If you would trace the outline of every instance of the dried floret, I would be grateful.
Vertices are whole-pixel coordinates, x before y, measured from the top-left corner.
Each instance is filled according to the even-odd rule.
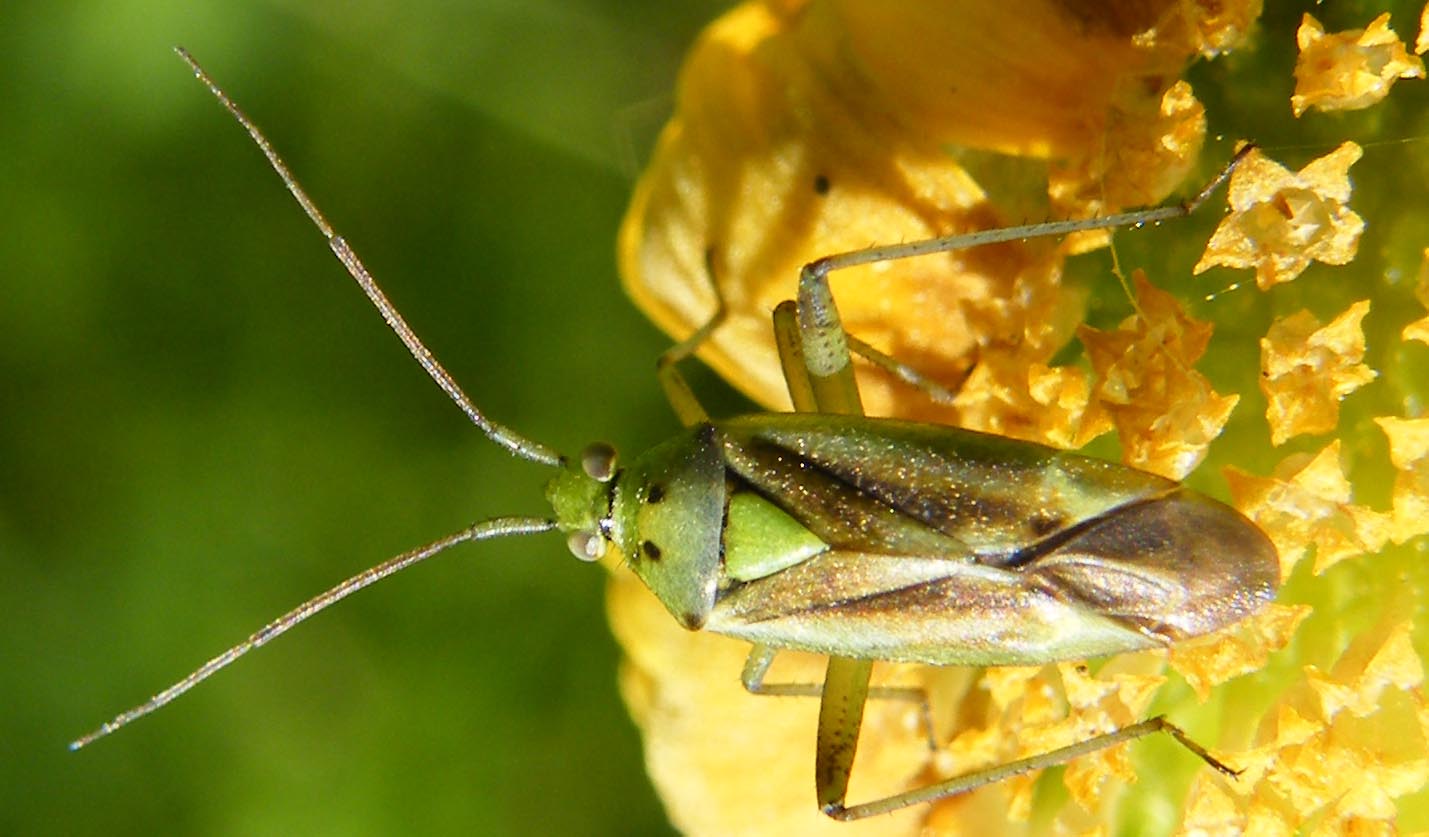
[[[1288,577],[1293,568],[1312,546],[1315,550],[1314,573],[1319,574],[1334,564],[1356,556],[1378,552],[1390,537],[1391,525],[1390,516],[1353,503],[1352,490],[1340,461],[1340,442],[1336,439],[1314,456],[1294,455],[1281,462],[1271,477],[1257,477],[1233,467],[1226,468],[1226,477],[1236,506],[1261,527],[1274,543],[1280,556],[1283,577]]]
[[[1086,371],[1073,367],[1050,367],[1040,363],[1030,363],[1014,355],[992,354],[975,368],[958,393],[956,401],[966,427],[1066,448],[1078,448],[1112,428],[1109,417],[1092,399]]]
[[[1393,833],[1398,812],[1395,800],[1418,791],[1429,779],[1428,707],[1422,694],[1423,668],[1411,640],[1412,622],[1395,615],[1355,640],[1328,673],[1308,665],[1305,679],[1290,689],[1270,712],[1258,736],[1263,742],[1237,761],[1245,771],[1232,786],[1206,774],[1197,777],[1188,797],[1181,828],[1188,832],[1243,833],[1297,833],[1311,817],[1316,823],[1316,833]]]
[[[1391,462],[1398,471],[1393,492],[1393,540],[1398,544],[1429,532],[1429,419],[1407,419],[1391,417],[1382,417],[1375,420],[1389,440]]]
[[[1262,12],[1262,0],[1242,0],[1238,2],[1203,2],[1175,3],[1164,7],[1156,25],[1137,35],[1138,41],[1149,45],[1170,42],[1180,42],[1186,51],[1199,53],[1208,58],[1235,47],[1242,42],[1246,33]]]
[[[1084,666],[1064,663],[1057,666],[1073,719],[1062,724],[1056,736],[1066,743],[1082,740],[1095,733],[1127,726],[1144,719],[1157,692],[1167,679],[1163,675],[1090,674]],[[1123,783],[1136,781],[1136,776],[1129,759],[1126,746],[1115,746],[1068,764],[1064,779],[1073,801],[1088,812],[1097,810],[1109,779],[1116,779]],[[1039,742],[1039,749],[1045,752],[1048,742]]]
[[[1344,265],[1354,259],[1364,220],[1346,206],[1351,191],[1347,169],[1362,156],[1360,146],[1348,141],[1329,154],[1310,163],[1295,174],[1254,149],[1238,166],[1229,184],[1229,201],[1233,211],[1219,225],[1194,271],[1198,274],[1214,266],[1255,267],[1258,286],[1262,289],[1293,280],[1313,261]]]
[[[1362,363],[1365,351],[1365,339],[1361,323],[1370,308],[1369,300],[1354,304],[1324,327],[1307,309],[1275,321],[1261,344],[1261,388],[1267,400],[1267,419],[1270,425],[1273,444],[1279,445],[1297,434],[1330,432],[1336,427],[1339,416],[1339,402],[1347,395],[1375,378],[1376,372]]]
[[[1415,292],[1416,298],[1422,306],[1429,309],[1429,248],[1426,248],[1421,259]],[[1401,334],[1402,340],[1413,340],[1429,344],[1429,315],[1406,325]]]
[[[1213,687],[1234,677],[1257,670],[1264,666],[1270,654],[1285,647],[1312,609],[1307,605],[1284,605],[1272,604],[1249,618],[1202,639],[1171,647],[1168,657],[1170,667],[1182,675],[1201,701],[1208,700]]]
[[[942,778],[957,775],[972,769],[1041,753],[1143,720],[1165,677],[1157,671],[1129,671],[1109,666],[1094,675],[1081,664],[1066,663],[1037,667],[1003,667],[987,670],[981,686],[989,693],[982,725],[960,731],[934,760],[934,773]],[[1108,779],[1115,778],[1128,782],[1135,780],[1124,745],[1104,750],[1068,765],[1066,783],[1073,799],[1086,811],[1096,810]],[[1022,776],[988,789],[994,795],[1001,795],[1007,806],[1003,815],[1012,820],[1025,820],[1031,807],[1032,777]],[[962,798],[943,801],[938,806],[960,807]]]
[[[1322,25],[1307,12],[1296,35],[1300,53],[1295,69],[1296,88],[1291,100],[1293,111],[1297,117],[1312,107],[1325,111],[1361,109],[1377,103],[1387,95],[1394,82],[1401,78],[1422,78],[1425,74],[1424,62],[1409,55],[1403,43],[1389,26],[1390,14],[1386,11],[1365,28],[1326,35]]]
[[[1060,217],[1093,217],[1128,206],[1154,204],[1181,183],[1197,158],[1204,139],[1206,124],[1204,109],[1187,82],[1178,79],[1160,95],[1149,95],[1134,84],[1122,88],[1108,106],[1107,117],[1109,128],[1104,150],[1071,158],[1066,164],[1055,166],[1049,174],[1048,192],[1054,214]],[[1081,234],[1070,246],[1077,252],[1104,245],[1110,238],[1107,230]]]
[[[955,400],[961,426],[1064,447],[1078,447],[1110,429],[1108,418],[1090,401],[1090,386],[1084,369],[1069,367],[1049,367],[1046,362],[1070,337],[1077,318],[1067,313],[1081,311],[1075,296],[1058,287],[1055,271],[1045,262],[1030,267],[1014,285],[1012,299],[984,299],[964,305],[962,311],[991,335],[1000,335],[979,348],[979,361],[962,382]]]
[[[1084,325],[1078,332],[1098,377],[1094,397],[1110,416],[1119,433],[1127,463],[1177,479],[1184,477],[1204,458],[1207,446],[1220,432],[1239,397],[1217,395],[1206,378],[1192,368],[1205,351],[1214,326],[1188,316],[1175,297],[1154,287],[1139,270],[1134,276],[1138,313],[1128,318],[1115,331],[1101,331]]]

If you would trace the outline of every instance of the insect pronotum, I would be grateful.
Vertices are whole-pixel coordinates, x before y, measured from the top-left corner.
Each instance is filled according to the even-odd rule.
[[[575,462],[490,420],[475,406],[393,307],[344,239],[336,234],[259,130],[188,54],[177,50],[196,75],[243,126],[361,288],[422,367],[487,437],[516,456],[557,469],[546,490],[553,518],[492,518],[369,568],[284,614],[165,690],[70,744],[76,750],[165,705],[238,658],[342,598],[458,543],[560,530],[575,557],[592,562],[613,548],[681,625],[744,639],[754,644],[741,678],[751,693],[820,695],[814,777],[818,806],[832,818],[855,819],[949,796],[1158,731],[1166,731],[1215,769],[1235,773],[1159,716],[1045,753],[862,804],[847,805],[845,796],[867,697],[920,697],[916,690],[870,689],[874,660],[977,666],[1035,664],[1158,647],[1236,622],[1272,599],[1278,579],[1277,553],[1266,537],[1235,510],[1160,476],[1043,446],[955,428],[863,416],[846,339],[826,278],[833,269],[1017,239],[1155,222],[1188,214],[1224,181],[1234,163],[1188,203],[1097,219],[1032,225],[863,250],[820,259],[801,271],[797,300],[775,309],[774,328],[796,412],[710,420],[676,367],[721,324],[723,310],[661,357],[657,375],[685,431],[621,466],[609,445],[591,445]],[[778,650],[825,653],[830,658],[823,685],[764,684],[764,676]]]

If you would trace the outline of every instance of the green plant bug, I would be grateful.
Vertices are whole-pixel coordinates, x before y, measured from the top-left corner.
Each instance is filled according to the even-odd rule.
[[[169,703],[231,662],[350,594],[460,542],[560,531],[575,557],[592,562],[613,549],[683,627],[731,636],[754,644],[741,679],[750,693],[821,696],[815,760],[817,803],[828,816],[848,821],[946,797],[1162,730],[1221,772],[1236,774],[1160,716],[1048,752],[866,803],[847,805],[846,794],[867,697],[921,698],[916,690],[869,687],[874,660],[978,666],[1036,664],[1159,647],[1221,628],[1250,615],[1273,597],[1280,577],[1276,551],[1264,534],[1234,509],[1157,475],[1044,446],[956,428],[863,416],[845,334],[825,277],[832,269],[1008,240],[1161,221],[1189,213],[1223,182],[1235,162],[1187,204],[1097,219],[1035,225],[857,251],[813,262],[800,275],[798,298],[775,309],[774,326],[795,412],[711,420],[676,368],[721,324],[722,311],[660,358],[657,375],[685,430],[623,465],[609,446],[596,444],[573,461],[492,421],[480,412],[397,312],[343,238],[334,231],[259,130],[187,52],[177,52],[247,131],[391,328],[432,378],[487,437],[516,456],[557,469],[545,490],[554,516],[491,518],[365,570],[283,615],[154,697],[71,743],[76,750]],[[765,672],[781,649],[829,655],[823,684],[765,684]]]

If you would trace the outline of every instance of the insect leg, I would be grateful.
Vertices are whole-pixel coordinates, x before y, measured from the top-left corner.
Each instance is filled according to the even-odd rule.
[[[895,378],[918,389],[936,404],[951,405],[955,404],[956,391],[961,388],[962,378],[955,388],[949,389],[925,376],[912,367],[881,351],[851,334],[845,334],[850,351],[883,370]]]
[[[1141,722],[1041,754],[975,771],[919,789],[848,807],[825,804],[823,809],[826,814],[841,821],[854,820],[891,812],[905,807],[934,801],[966,792],[1028,772],[1062,764],[1085,755],[1157,732],[1166,732],[1216,770],[1233,778],[1240,773],[1219,761],[1177,727],[1160,715]]]
[[[815,759],[816,798],[821,810],[832,817],[845,810],[844,804],[869,690],[872,661],[830,656],[826,671],[819,715]]]
[[[760,696],[822,697],[823,683],[765,683],[764,678],[777,654],[777,650],[763,645],[754,645],[746,660],[741,676],[742,685],[750,694]],[[887,699],[914,702],[918,704],[930,751],[937,749],[930,704],[925,690],[919,687],[907,686],[870,686],[867,695],[871,699]]]
[[[823,690],[823,683],[765,683],[764,678],[778,653],[777,649],[762,645],[754,645],[746,660],[741,676],[742,686],[752,694],[762,696],[780,696],[819,697]],[[891,699],[926,703],[926,692],[919,687],[905,686],[870,686],[869,697],[876,699]]]
[[[823,259],[804,266],[800,273],[797,304],[797,324],[803,364],[819,412],[853,415],[863,415],[863,409],[855,378],[847,340],[837,308],[827,281],[828,270]],[[791,362],[787,359],[783,361],[787,369]]]
[[[716,299],[716,309],[707,321],[693,333],[661,354],[657,361],[657,377],[673,410],[682,423],[687,427],[709,420],[708,415],[676,366],[694,353],[726,319],[727,307],[718,285],[714,280],[713,249],[706,249],[706,267]]]
[[[797,319],[797,306],[791,299],[778,304],[772,315],[774,336],[791,401],[796,412],[818,412],[818,406],[805,359]]]
[[[687,425],[707,419],[705,413],[676,367],[678,363],[692,355],[723,321],[726,314],[726,305],[717,283],[712,281],[717,301],[716,311],[701,328],[663,354],[656,365],[660,380],[673,407]],[[796,410],[807,412],[819,411],[820,407],[804,355],[797,305],[790,300],[777,307],[773,316],[773,327],[787,384]],[[775,649],[756,644],[747,658],[741,678],[744,688],[752,694],[764,696],[824,696],[825,685],[817,683],[792,683],[764,684],[764,678],[776,654]],[[858,712],[851,735],[843,735],[851,741],[848,747],[848,764],[843,767],[845,790],[864,699],[868,696],[916,701],[920,704],[931,747],[935,747],[930,709],[924,690],[907,687],[867,687],[871,664],[865,666]],[[848,378],[838,386],[852,391],[852,402],[856,412],[862,413],[846,350],[844,367]],[[713,279],[713,250],[706,253],[707,270]],[[837,313],[830,298],[827,305],[837,322]]]
[[[811,401],[819,412],[858,415],[864,414],[845,333],[824,271],[808,265],[801,272],[794,322],[791,326],[787,305],[781,305],[775,316],[776,341],[780,343],[781,357],[795,404]],[[815,758],[815,783],[817,802],[824,811],[843,810],[870,685],[873,661],[832,656],[828,661],[821,696]],[[807,393],[796,392],[807,387]]]
[[[834,379],[847,391],[857,392],[851,386],[852,372],[847,369],[849,349],[893,375],[925,392],[937,403],[952,403],[953,392],[926,379],[914,370],[843,331],[829,291],[827,277],[832,271],[857,266],[962,250],[994,243],[1064,235],[1082,231],[1139,227],[1189,215],[1206,202],[1221,185],[1226,182],[1242,160],[1256,147],[1251,143],[1242,144],[1224,168],[1191,198],[1178,204],[1137,210],[1102,217],[1042,222],[865,248],[826,256],[803,266],[799,284],[799,309],[811,379],[821,388],[825,377]],[[822,407],[824,412],[850,412]]]
[[[1065,235],[1085,231],[1140,227],[1187,216],[1203,205],[1220,186],[1228,180],[1238,166],[1256,147],[1253,143],[1245,143],[1239,147],[1225,167],[1191,198],[1177,204],[1142,209],[1097,217],[1044,222],[955,234],[928,239],[872,247],[830,255],[810,263],[803,268],[800,285],[802,294],[806,279],[826,281],[827,274],[833,271],[860,265],[893,261],[938,253],[952,252],[989,244]]]
[[[784,375],[796,411],[803,412],[817,411],[797,319],[797,304],[791,300],[780,304],[773,313],[774,333]],[[846,331],[844,335],[849,351],[883,370],[890,375],[920,390],[936,403],[950,405],[954,403],[955,392],[931,380],[912,367],[879,350]]]
[[[777,653],[776,649],[763,645],[754,645],[751,649],[744,666],[741,676],[742,685],[750,694],[762,696],[784,696],[817,697],[822,694],[823,686],[818,683],[781,683],[765,684],[764,679]]]

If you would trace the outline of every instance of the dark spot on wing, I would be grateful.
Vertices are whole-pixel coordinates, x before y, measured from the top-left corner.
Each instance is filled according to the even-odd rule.
[[[649,540],[645,540],[641,542],[641,550],[645,557],[652,561],[657,562],[660,560],[662,553],[659,547]]]
[[[1028,526],[1033,535],[1039,538],[1044,537],[1061,528],[1064,522],[1061,516],[1042,511],[1034,513],[1028,521]]]
[[[831,185],[829,178],[825,175],[819,173],[814,179],[814,191],[820,195],[826,195],[830,191]]]

